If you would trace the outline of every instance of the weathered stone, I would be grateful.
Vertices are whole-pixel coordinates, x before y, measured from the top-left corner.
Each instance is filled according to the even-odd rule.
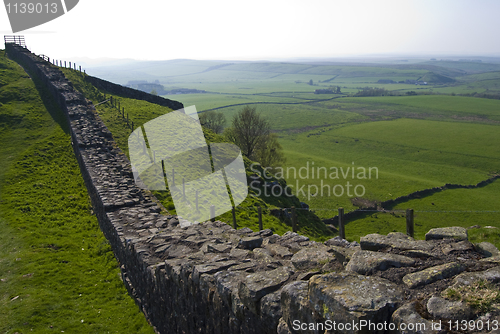
[[[244,259],[248,257],[250,251],[248,250],[240,249],[236,248],[232,248],[230,252],[230,257],[238,259]]]
[[[260,236],[264,237],[268,237],[273,235],[273,231],[270,229],[266,229],[262,230],[258,232],[257,232]]]
[[[241,235],[253,233],[253,230],[249,229],[251,228],[245,227],[240,229],[239,229],[235,232],[239,235]]]
[[[269,243],[264,247],[269,251],[272,256],[277,256],[281,258],[285,258],[290,259],[293,255],[293,253],[286,247],[282,246],[278,244],[273,244]]]
[[[269,328],[277,328],[279,320],[282,316],[281,305],[281,291],[278,290],[272,293],[266,295],[260,299],[260,316],[264,325],[264,327]]]
[[[396,326],[399,330],[396,331],[396,333],[405,334],[436,334],[440,332],[433,329],[433,323],[428,320],[423,318],[416,310],[416,302],[412,302],[402,306],[395,311],[392,316],[392,321]]]
[[[464,251],[470,251],[474,249],[474,246],[468,241],[462,241],[454,243],[448,244],[443,245],[442,248],[443,253],[447,255],[453,252]]]
[[[239,284],[239,296],[242,302],[253,312],[257,315],[257,309],[256,304],[262,297],[279,289],[289,278],[293,271],[289,268],[285,267],[281,267],[277,269],[265,272],[260,272],[247,275],[243,281]]]
[[[304,248],[294,254],[291,260],[293,264],[297,269],[301,270],[311,268],[319,268],[329,261],[333,260],[333,256],[327,252],[328,248],[322,245],[316,245],[316,246]]]
[[[310,279],[308,293],[310,305],[324,319],[344,324],[351,323],[359,324],[363,320],[379,323],[389,322],[392,314],[404,300],[403,290],[395,284],[389,281],[378,277],[370,276],[366,276],[345,272],[314,276]],[[338,333],[368,333],[367,328],[354,329],[350,327],[347,331],[345,327],[344,330],[339,330]],[[369,331],[373,333],[383,333],[383,331]]]
[[[201,275],[204,274],[213,274],[220,271],[224,270],[232,266],[239,264],[235,261],[230,260],[232,261],[211,262],[211,263],[196,265],[194,266],[193,275],[193,280],[196,284]]]
[[[403,277],[403,282],[410,288],[414,288],[423,285],[429,284],[434,282],[438,280],[449,278],[454,276],[465,270],[465,265],[455,262],[445,264],[428,268],[418,272],[408,274]]]
[[[241,272],[225,271],[220,271],[214,275],[215,282],[217,290],[222,299],[228,304],[226,305],[233,305],[235,298],[238,298],[238,290],[240,282],[245,278],[246,274]]]
[[[169,244],[163,244],[163,245],[155,249],[156,256],[157,254],[158,256],[165,252],[170,246]]]
[[[255,237],[244,237],[240,240],[239,245],[244,248],[247,249],[251,250],[255,248],[257,248],[261,246],[263,241],[262,237],[258,236],[253,236]]]
[[[260,248],[256,248],[253,250],[254,258],[260,262],[269,263],[274,261],[274,260],[270,254],[266,249]]]
[[[435,317],[447,319],[455,321],[469,320],[473,315],[473,310],[466,304],[460,301],[455,301],[455,302],[444,299],[440,297],[434,297],[429,298],[427,305],[427,311]]]
[[[265,246],[269,244],[273,244],[277,242],[280,238],[280,236],[276,234],[274,234],[270,236],[265,238],[262,245]]]
[[[429,252],[421,250],[408,250],[402,252],[402,255],[407,256],[413,258],[427,258],[434,257],[434,255],[433,255]]]
[[[462,227],[446,227],[442,228],[435,228],[430,230],[426,233],[425,238],[427,240],[450,239],[454,239],[455,241],[459,241],[468,240],[468,235],[466,229]]]
[[[168,221],[168,225],[171,226],[177,226],[179,224],[179,220],[175,217],[173,218]]]
[[[280,318],[277,329],[277,334],[292,334],[292,333],[289,328],[287,324],[283,318]]]
[[[347,271],[355,272],[364,275],[372,273],[375,271],[383,271],[393,267],[399,268],[400,267],[407,267],[415,264],[415,260],[405,256],[393,254],[376,252],[364,250],[358,250],[353,255],[346,267]]]
[[[164,220],[161,220],[157,222],[155,226],[159,228],[164,228],[168,227],[168,221]]]
[[[298,275],[297,280],[299,280],[308,281],[312,276],[316,275],[321,274],[321,271],[308,271],[310,272],[305,272]]]
[[[490,257],[499,255],[500,253],[497,247],[492,244],[488,242],[483,242],[475,244],[474,243],[475,250],[479,253],[480,253],[486,257]]]
[[[497,255],[489,257],[479,260],[479,261],[483,262],[498,263],[500,264],[500,255]]]
[[[482,280],[482,281],[486,281],[490,283],[500,283],[500,266],[492,268],[485,271],[469,272],[465,272],[458,275],[453,279],[453,284],[450,288],[457,288],[463,286],[469,286],[475,282]]]
[[[338,236],[335,237],[330,239],[324,242],[325,245],[330,246],[334,246],[346,248],[359,246],[360,245],[356,242],[350,242]]]
[[[248,261],[231,267],[228,269],[231,271],[239,271],[252,272],[256,271],[254,269],[257,267],[257,263],[253,261],[247,260]]]
[[[284,244],[297,243],[308,241],[309,241],[309,238],[298,234],[295,232],[287,231],[281,238],[280,242]]]
[[[219,244],[211,243],[207,243],[203,246],[202,246],[201,250],[206,253],[229,253],[231,249],[231,246],[226,244]]]
[[[328,252],[332,253],[340,263],[342,263],[349,262],[353,254],[361,248],[359,247],[353,247],[347,248],[335,246],[330,246]]]
[[[286,323],[288,328],[292,329],[293,321],[297,321],[303,323],[312,323],[320,320],[315,315],[315,313],[311,307],[309,302],[308,291],[308,282],[304,281],[296,281],[283,286],[282,290],[281,299],[281,305],[283,321]],[[308,333],[315,333],[313,330]],[[293,332],[297,334],[297,331]]]
[[[390,247],[402,250],[421,250],[428,251],[432,249],[432,245],[429,244],[422,240],[416,240],[402,233],[398,232],[392,232],[386,236],[378,234],[371,234],[361,237],[360,243],[361,249],[366,250],[376,251]]]
[[[191,248],[185,245],[179,244],[175,245],[170,246],[166,252],[168,254],[168,258],[176,258],[184,256],[193,252],[194,252]]]

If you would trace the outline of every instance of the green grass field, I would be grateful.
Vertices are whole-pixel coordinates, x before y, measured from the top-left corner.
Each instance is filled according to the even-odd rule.
[[[48,99],[38,93],[32,81],[17,64],[5,58],[4,51],[0,51],[0,145],[0,307],[0,333],[19,333],[153,333],[144,316],[127,292],[121,280],[118,264],[91,211],[90,201],[71,146],[71,139],[65,128],[62,115]]]

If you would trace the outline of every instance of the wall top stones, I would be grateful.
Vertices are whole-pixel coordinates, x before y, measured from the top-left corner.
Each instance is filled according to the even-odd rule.
[[[173,110],[178,110],[184,107],[182,103],[164,98],[160,96],[149,94],[148,93],[131,88],[112,83],[108,81],[96,77],[90,76],[85,76],[85,80],[89,82],[97,88],[108,93],[127,97],[133,99],[142,100],[163,106],[170,108]]]

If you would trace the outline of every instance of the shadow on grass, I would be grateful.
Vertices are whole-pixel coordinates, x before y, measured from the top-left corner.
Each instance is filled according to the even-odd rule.
[[[53,119],[62,129],[66,134],[70,134],[68,121],[65,115],[59,106],[54,99],[50,91],[49,90],[36,74],[29,70],[23,63],[11,58],[13,60],[21,66],[27,74],[31,77],[34,84],[38,92],[44,106],[49,113]]]

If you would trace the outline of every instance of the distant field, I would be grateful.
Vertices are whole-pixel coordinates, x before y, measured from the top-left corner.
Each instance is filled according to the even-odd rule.
[[[443,116],[450,117],[454,116],[463,117],[479,117],[491,120],[500,121],[500,100],[484,99],[468,97],[433,95],[424,95],[422,96],[384,97],[345,98],[337,101],[343,103],[355,103],[372,106],[372,109],[383,108],[387,106],[391,106],[401,111],[418,112],[432,116]]]

